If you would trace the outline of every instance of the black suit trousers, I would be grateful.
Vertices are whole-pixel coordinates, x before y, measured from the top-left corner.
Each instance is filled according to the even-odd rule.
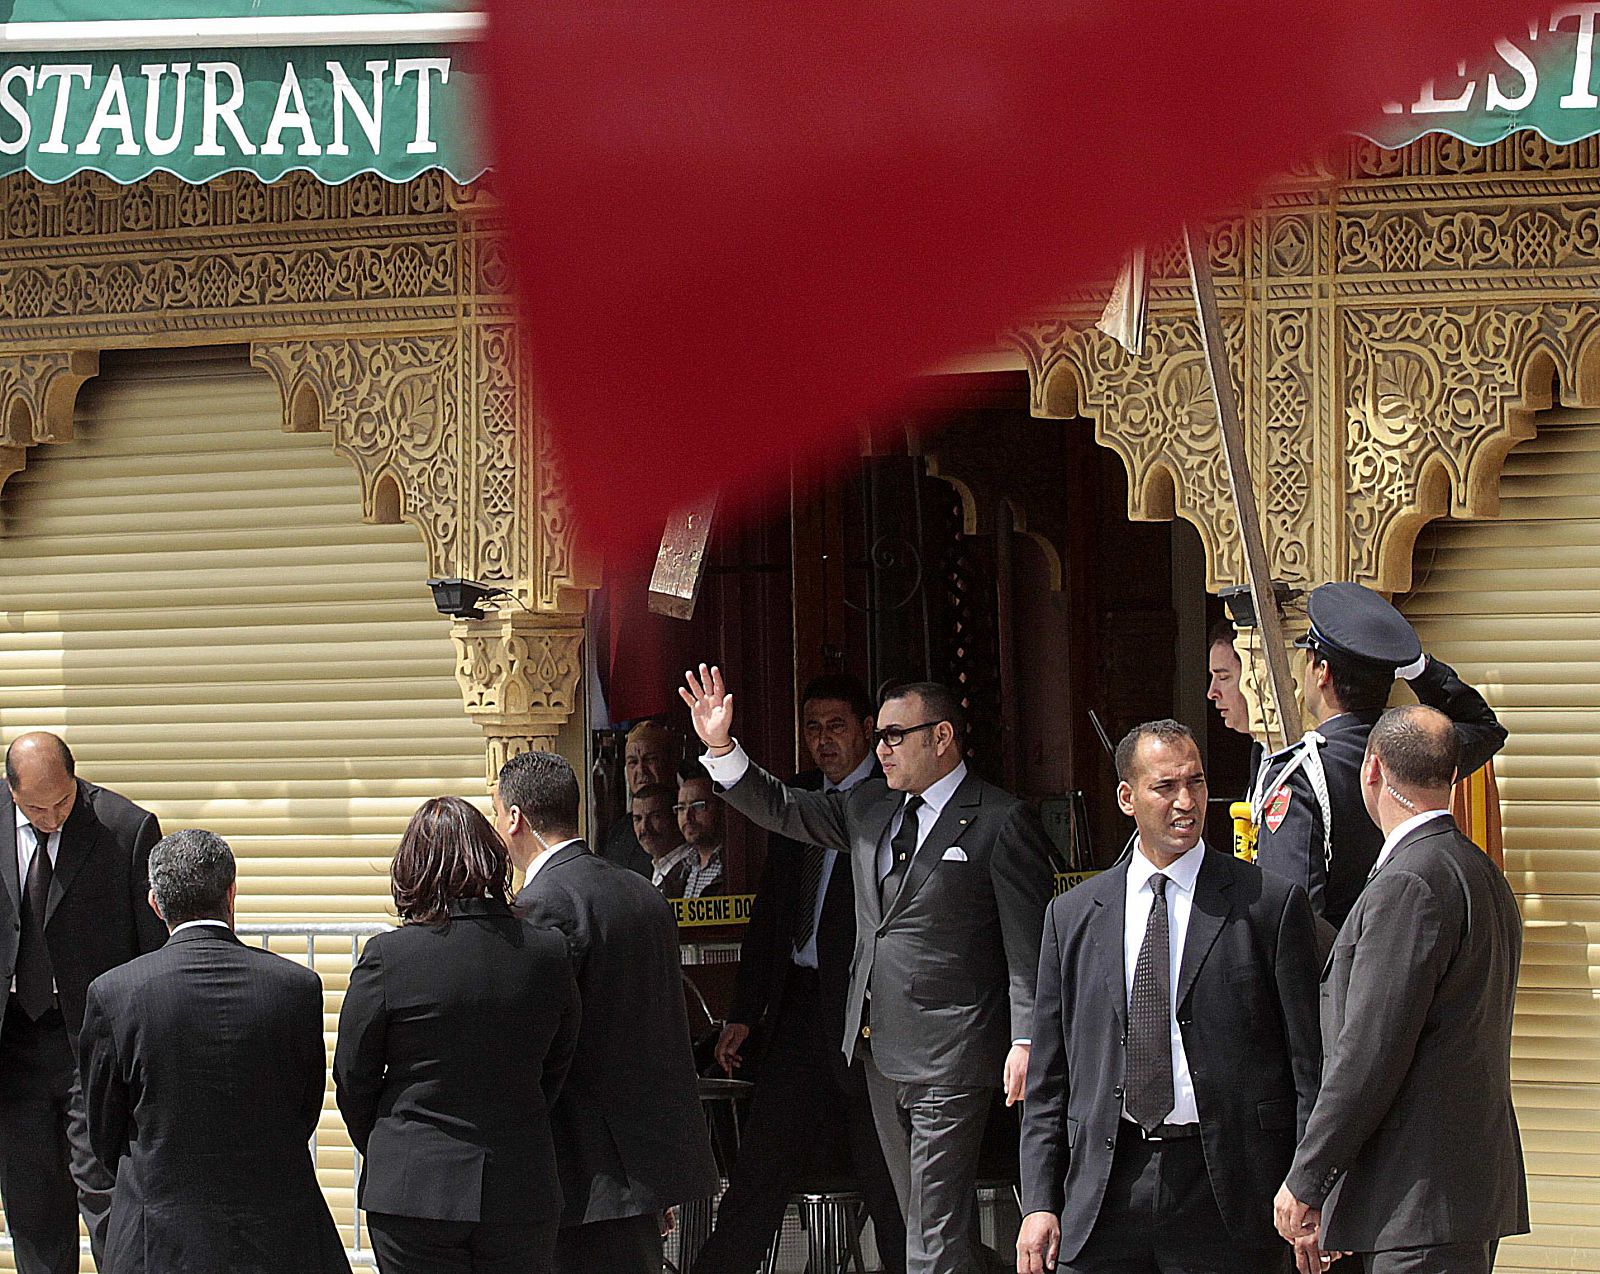
[[[1288,1243],[1260,1249],[1240,1247],[1228,1234],[1211,1185],[1199,1136],[1164,1142],[1146,1142],[1135,1125],[1123,1119],[1118,1135],[1105,1197],[1091,1233],[1077,1259],[1059,1264],[1060,1274],[1287,1274],[1294,1267]]]
[[[557,1227],[555,1223],[523,1224],[447,1221],[368,1212],[367,1225],[381,1274],[550,1274]]]
[[[660,1228],[661,1218],[656,1214],[651,1213],[560,1227],[557,1238],[553,1271],[559,1274],[662,1274],[664,1246]]]
[[[84,1105],[72,1043],[58,1010],[36,1023],[28,1019],[9,996],[0,1035],[0,1189],[19,1274],[77,1274],[79,1267],[78,1223],[80,1208],[91,1237],[96,1263],[100,1264],[108,1222],[113,1181],[101,1166],[89,1146]]]
[[[716,1226],[694,1264],[694,1274],[751,1274],[758,1269],[782,1220],[790,1195],[806,1182],[838,1176],[838,1168],[847,1163],[851,1182],[864,1195],[886,1274],[903,1274],[905,1249],[904,1222],[877,1135],[861,1065],[847,1066],[837,1044],[838,1026],[820,1010],[816,973],[795,968],[788,974],[780,1013],[741,1136],[739,1152],[717,1211]]]

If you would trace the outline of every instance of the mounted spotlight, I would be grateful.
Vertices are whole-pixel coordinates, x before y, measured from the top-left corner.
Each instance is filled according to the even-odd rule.
[[[491,598],[510,595],[509,589],[457,577],[428,580],[436,609],[443,615],[465,619],[481,619],[486,617],[481,604]]]
[[[1250,585],[1245,584],[1222,588],[1217,595],[1224,603],[1236,629],[1254,628],[1257,622]],[[1302,590],[1296,589],[1284,582],[1274,580],[1273,585],[1280,612],[1291,604],[1302,595]]]

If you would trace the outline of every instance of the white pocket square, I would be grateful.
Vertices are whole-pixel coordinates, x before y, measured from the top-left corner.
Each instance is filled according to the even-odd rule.
[[[942,856],[942,861],[949,861],[964,862],[968,861],[968,857],[964,850],[959,846],[952,846],[945,851]]]

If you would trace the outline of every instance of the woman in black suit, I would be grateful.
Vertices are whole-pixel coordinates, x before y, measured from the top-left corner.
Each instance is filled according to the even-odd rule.
[[[382,1274],[472,1271],[476,1274],[540,1274],[548,1269],[562,1205],[548,1115],[571,1060],[580,1004],[565,940],[557,931],[524,923],[509,910],[511,866],[500,838],[482,813],[458,797],[430,799],[413,817],[392,863],[392,892],[403,927],[370,940],[352,973],[340,1017],[334,1067],[338,1106],[363,1159],[360,1198]]]

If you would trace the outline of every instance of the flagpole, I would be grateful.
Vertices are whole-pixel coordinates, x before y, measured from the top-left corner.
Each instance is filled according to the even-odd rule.
[[[1298,736],[1299,713],[1296,686],[1289,666],[1282,617],[1272,579],[1250,473],[1245,442],[1206,246],[1185,224],[1184,237],[1204,353],[1216,404],[1226,466],[1243,550],[1247,578],[1277,710],[1278,745],[1285,746]]]

